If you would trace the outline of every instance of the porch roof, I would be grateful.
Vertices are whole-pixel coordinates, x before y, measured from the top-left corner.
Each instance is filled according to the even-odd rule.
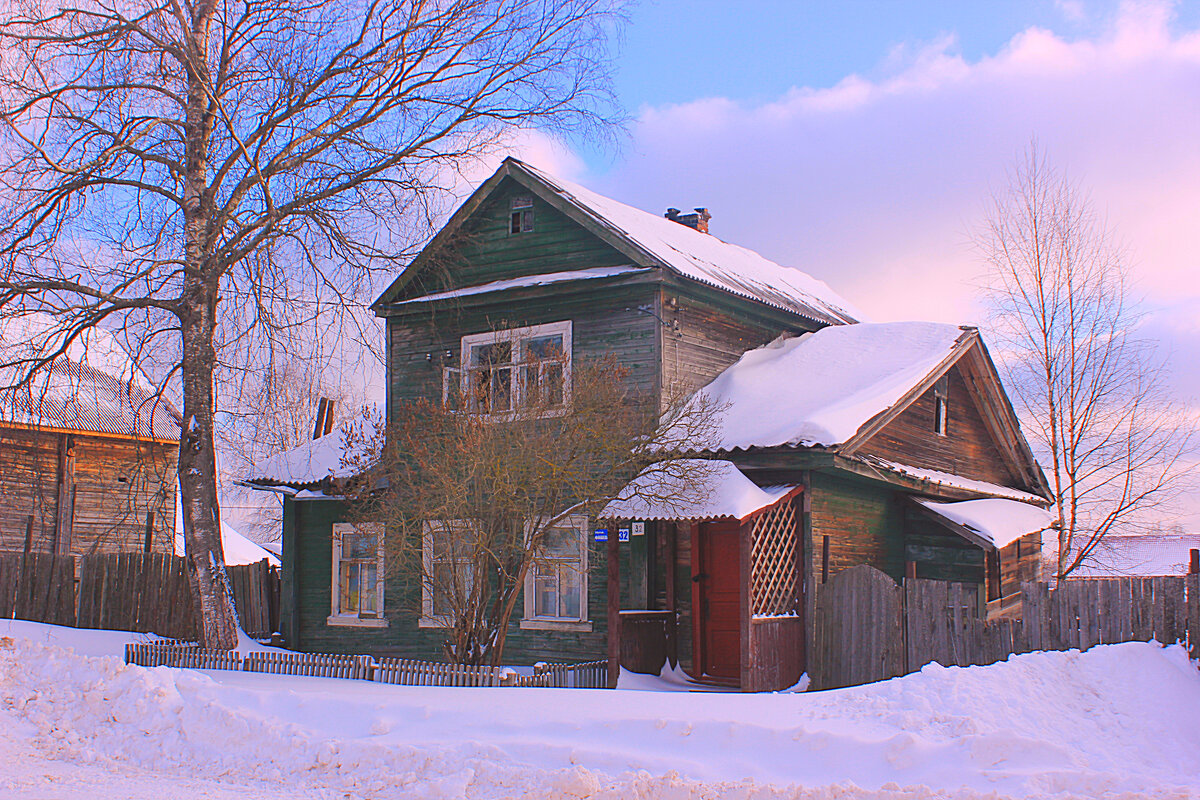
[[[691,459],[682,463],[696,466],[696,471],[704,473],[698,480],[706,484],[700,488],[694,475],[685,479],[676,474],[643,473],[630,482],[599,515],[604,519],[670,520],[697,520],[730,519],[740,522],[773,505],[800,489],[795,485],[780,485],[760,487],[754,483],[732,463],[727,461]]]
[[[947,503],[921,499],[915,500],[919,505],[931,512],[945,525],[969,540],[986,547],[1003,548],[1022,536],[1043,531],[1051,525],[1053,517],[1049,511],[1020,501],[998,498],[981,499]]]

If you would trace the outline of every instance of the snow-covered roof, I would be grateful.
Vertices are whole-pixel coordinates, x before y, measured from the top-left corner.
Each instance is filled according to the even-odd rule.
[[[275,555],[249,539],[222,521],[221,526],[222,540],[225,562],[228,566],[234,566],[257,563],[266,558],[271,565],[279,566],[281,560]],[[175,538],[175,555],[182,556],[186,554],[184,539],[182,532],[177,532]]]
[[[1000,498],[981,499],[947,503],[920,499],[916,501],[932,512],[973,533],[996,548],[1003,548],[1022,536],[1043,531],[1052,523],[1053,517],[1047,510],[1019,501]]]
[[[789,310],[818,320],[836,323],[855,322],[864,316],[825,283],[798,270],[780,265],[748,249],[725,242],[715,236],[611,199],[515,159],[508,160],[536,178],[573,206],[591,217],[593,221],[627,239],[665,266],[684,276],[769,305]]]
[[[977,480],[950,473],[915,467],[875,457],[860,457],[859,460],[870,465],[946,488],[962,490],[984,495],[1010,499],[1028,503],[1046,503],[1046,498],[1014,488]]]
[[[346,443],[339,431],[308,441],[297,447],[263,460],[250,471],[245,481],[253,483],[271,483],[300,486],[318,483],[326,479],[349,477],[354,474],[354,470],[345,464]]]
[[[794,338],[783,338],[748,352],[699,392],[724,411],[716,422],[717,430],[707,448],[716,451],[778,446],[833,446],[847,441],[869,420],[891,407],[947,359],[965,332],[955,325],[923,322],[901,322],[832,326]]]
[[[21,425],[116,434],[178,441],[180,428],[175,409],[162,398],[112,334],[96,327],[84,330],[55,360],[38,371],[27,385],[18,386],[31,361],[53,354],[65,340],[59,324],[49,313],[37,312],[0,319],[0,420]]]
[[[729,461],[688,459],[680,462],[684,469],[665,473],[660,469],[637,476],[620,492],[617,499],[609,503],[599,516],[609,519],[669,520],[732,519],[740,521],[777,502],[796,489],[794,485],[759,487]],[[693,481],[702,481],[704,485],[698,488]]]
[[[437,301],[497,292],[513,289],[538,286],[562,282],[594,279],[612,277],[646,271],[651,268],[644,267],[623,266],[619,267],[599,267],[586,269],[525,276],[498,281],[415,297],[395,303],[401,305]]]
[[[1191,549],[1200,549],[1200,533],[1162,534],[1149,533],[1138,535],[1106,535],[1092,554],[1071,573],[1071,577],[1105,577],[1182,575],[1188,572]],[[1046,536],[1046,556],[1056,558],[1057,548],[1057,537]]]

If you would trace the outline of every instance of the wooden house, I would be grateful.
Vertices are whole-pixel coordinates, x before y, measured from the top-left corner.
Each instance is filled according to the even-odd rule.
[[[567,616],[543,614],[529,601],[507,635],[506,660],[516,664],[624,657],[629,666],[656,671],[665,656],[679,661],[698,680],[732,683],[748,690],[788,686],[803,672],[806,597],[820,579],[852,565],[873,564],[899,580],[907,573],[987,584],[999,599],[1027,562],[1032,539],[1022,539],[1020,558],[1006,554],[988,527],[1000,514],[939,506],[944,502],[994,499],[1035,509],[1048,494],[977,331],[941,325],[881,326],[861,324],[853,307],[820,281],[708,234],[709,212],[648,214],[509,158],[469,199],[373,306],[387,324],[387,407],[413,398],[454,399],[457,387],[510,370],[550,340],[566,362],[614,353],[628,371],[629,389],[664,405],[668,396],[704,388],[729,406],[729,418],[774,421],[793,434],[757,438],[736,425],[727,426],[728,440],[696,455],[721,460],[716,497],[731,493],[737,502],[698,509],[690,516],[614,506],[605,520],[579,519],[573,534],[579,545],[573,566],[581,575]],[[249,482],[284,494],[283,598],[285,637],[295,649],[437,658],[443,638],[420,588],[380,577],[367,614],[340,611],[331,577],[344,554],[345,510],[337,496],[337,470],[319,440],[257,469]],[[510,379],[488,398],[499,406],[473,411],[494,414],[522,404],[520,381]],[[810,436],[808,413],[848,405],[831,435]],[[611,529],[604,544],[597,543],[596,529]],[[381,547],[373,574],[384,575]]]
[[[55,350],[54,321],[45,314],[32,314],[6,320],[0,331],[0,385],[0,549],[49,551],[64,554],[141,551],[173,553],[174,537],[176,468],[180,427],[178,412],[157,394],[113,336],[99,329],[87,331],[23,385],[20,364]]]

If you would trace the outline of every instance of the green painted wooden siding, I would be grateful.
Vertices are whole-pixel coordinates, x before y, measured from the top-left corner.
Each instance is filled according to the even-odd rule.
[[[388,628],[360,628],[329,625],[326,621],[332,605],[332,525],[346,518],[346,506],[339,500],[289,500],[285,513],[285,528],[290,524],[294,537],[294,547],[285,555],[283,597],[298,604],[300,621],[299,637],[288,638],[288,647],[302,651],[404,657],[443,661],[443,633],[436,628],[419,628],[421,601],[419,576],[388,569],[385,582],[384,607]],[[519,625],[523,606],[519,601],[508,630],[504,664],[527,665],[540,661],[584,661],[605,658],[606,604],[604,545],[589,541],[588,607],[594,629],[586,632],[568,631],[522,630]],[[296,506],[300,506],[300,528],[295,528]]]
[[[561,292],[556,296],[460,308],[432,309],[428,316],[389,320],[389,360],[388,379],[390,416],[399,402],[421,398],[441,398],[443,365],[461,366],[461,340],[464,335],[567,320],[572,320],[572,357],[576,364],[613,354],[627,370],[631,392],[652,397],[658,386],[659,352],[658,322],[654,316],[636,309],[653,302],[656,290],[652,285],[609,287],[608,291]]]

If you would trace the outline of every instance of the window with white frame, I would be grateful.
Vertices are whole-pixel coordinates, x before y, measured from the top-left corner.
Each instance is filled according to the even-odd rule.
[[[331,612],[327,624],[372,627],[386,627],[387,623],[384,617],[384,528],[379,523],[334,523],[332,531],[332,592]]]
[[[510,201],[510,219],[509,230],[510,236],[533,231],[534,221],[533,198],[529,195],[516,195]]]
[[[465,336],[462,340],[461,369],[446,369],[443,387],[443,399],[448,407],[502,418],[522,413],[550,416],[564,412],[570,405],[572,326],[570,320]]]
[[[525,611],[521,628],[575,628],[588,625],[587,592],[588,548],[587,541],[589,526],[586,517],[570,517],[541,532],[539,545],[532,565],[527,575],[524,588]]]
[[[468,520],[429,520],[424,525],[422,541],[423,572],[421,625],[438,627],[452,624],[455,613],[464,608],[474,577],[474,547],[476,526]]]

